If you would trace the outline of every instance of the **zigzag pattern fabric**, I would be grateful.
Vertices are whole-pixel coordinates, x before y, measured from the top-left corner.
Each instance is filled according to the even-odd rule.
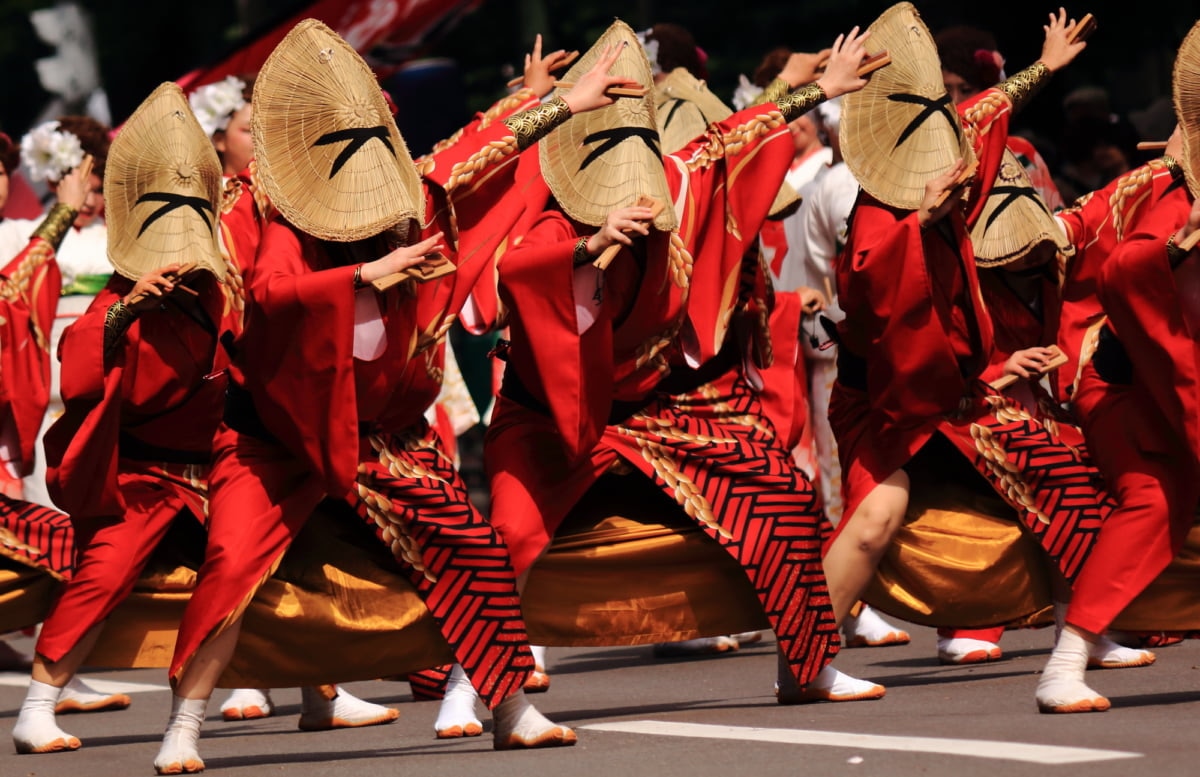
[[[376,457],[364,453],[357,480],[359,498],[354,505],[359,515],[375,527],[377,535],[407,569],[412,582],[434,618],[459,663],[489,709],[522,688],[534,667],[509,554],[501,538],[470,502],[466,486],[433,430],[426,427],[422,435],[414,433],[373,435],[368,439]]]
[[[69,579],[73,569],[74,531],[68,516],[52,508],[11,498],[0,493],[0,554],[39,568],[46,569],[60,579]]]
[[[822,512],[819,494],[775,441],[773,429],[763,416],[757,395],[739,378],[727,392],[705,386],[692,393],[654,404],[617,426],[608,426],[604,439],[628,461],[651,478],[739,562],[753,586],[798,683],[804,687],[837,655],[840,644],[822,565]]]
[[[1104,521],[1117,504],[1103,487],[1101,475],[1082,450],[1064,443],[1016,403],[1004,397],[989,395],[971,400],[982,405],[983,412],[968,414],[969,422],[947,419],[938,428],[973,464],[997,493],[1016,510],[1021,524],[1034,535],[1067,579],[1073,582],[1088,556]]]

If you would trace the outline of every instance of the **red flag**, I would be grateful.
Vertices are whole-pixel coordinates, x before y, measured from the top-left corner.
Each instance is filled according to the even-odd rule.
[[[176,80],[186,93],[202,85],[218,81],[229,75],[239,76],[257,72],[275,47],[297,23],[307,18],[315,18],[325,23],[363,55],[382,43],[403,49],[416,49],[454,20],[477,7],[483,0],[317,0],[299,13],[215,64],[197,69]]]

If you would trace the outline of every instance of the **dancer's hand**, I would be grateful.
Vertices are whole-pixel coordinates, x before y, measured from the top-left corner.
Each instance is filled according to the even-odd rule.
[[[960,159],[945,173],[927,182],[924,196],[918,210],[918,220],[921,228],[925,229],[942,218],[960,203],[955,190],[961,190],[967,183],[957,181],[967,166],[964,160]],[[942,198],[944,192],[950,192],[949,196]]]
[[[587,252],[593,256],[598,256],[611,245],[618,244],[631,247],[633,240],[629,233],[635,233],[645,236],[649,234],[650,225],[653,219],[653,212],[649,207],[633,206],[610,212],[600,230],[588,239],[586,246]]]
[[[796,292],[799,294],[803,311],[808,314],[812,314],[824,310],[828,306],[828,302],[822,292],[816,289],[805,287],[799,287]]]
[[[617,99],[606,94],[609,88],[615,86],[642,87],[637,82],[623,76],[610,75],[609,71],[628,42],[624,41],[607,46],[594,66],[578,80],[576,84],[563,97],[573,115],[610,105]]]
[[[1014,352],[1005,362],[1003,368],[1004,374],[1010,374],[1026,379],[1039,376],[1046,368],[1054,356],[1054,350],[1043,347],[1034,347]]]
[[[829,60],[831,53],[829,48],[816,53],[793,52],[780,72],[778,77],[786,82],[793,89],[816,80],[822,68]]]
[[[445,248],[443,241],[444,233],[440,232],[418,243],[399,247],[383,257],[374,261],[363,264],[359,277],[363,283],[371,283],[379,279],[415,266],[425,261],[427,255],[441,251]]]
[[[857,72],[867,54],[864,43],[870,35],[869,31],[858,32],[860,28],[856,26],[847,34],[839,35],[830,51],[830,58],[824,73],[817,81],[827,97],[832,98],[862,89],[867,84],[867,79],[860,77]]]
[[[553,89],[556,79],[550,74],[568,55],[565,50],[558,50],[542,57],[542,37],[539,33],[535,39],[533,51],[525,56],[523,85],[542,98]]]
[[[67,205],[77,212],[82,209],[89,194],[91,185],[90,180],[94,160],[90,154],[85,154],[81,162],[73,169],[66,173],[57,185],[56,194],[58,202]]]
[[[1070,64],[1087,45],[1085,41],[1071,42],[1071,37],[1078,25],[1078,21],[1072,18],[1068,19],[1066,10],[1060,7],[1057,15],[1052,12],[1049,16],[1049,24],[1043,26],[1045,33],[1045,39],[1039,60],[1054,73]]]
[[[182,267],[181,263],[176,262],[143,274],[136,282],[133,288],[121,301],[135,312],[140,312],[150,309],[159,305],[165,297],[175,291],[177,282],[175,275]]]

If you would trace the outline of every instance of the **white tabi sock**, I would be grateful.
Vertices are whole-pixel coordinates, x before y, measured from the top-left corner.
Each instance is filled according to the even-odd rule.
[[[1035,696],[1039,710],[1048,713],[1066,713],[1104,711],[1110,707],[1109,701],[1086,685],[1084,677],[1088,661],[1090,646],[1084,637],[1070,628],[1064,628],[1061,633],[1039,681]]]
[[[482,724],[476,716],[475,712],[478,696],[460,664],[455,664],[447,680],[446,688],[435,724],[437,738],[454,738],[468,736],[478,736],[482,734]]]
[[[21,754],[53,752],[78,749],[81,745],[79,739],[63,731],[56,725],[55,708],[62,689],[32,679],[12,733],[16,752]]]
[[[273,714],[274,706],[268,689],[239,688],[233,690],[220,707],[223,719],[228,721],[257,719],[269,717]]]
[[[208,702],[208,699],[189,699],[173,696],[171,713],[160,750],[154,761],[155,770],[159,774],[197,773],[204,770],[204,764],[198,752],[198,741]]]
[[[519,691],[496,706],[494,713],[494,748],[498,750],[566,746],[574,745],[577,740],[575,733],[569,728],[555,724],[543,716],[528,700],[523,691]]]
[[[385,706],[365,701],[354,696],[343,688],[335,686],[337,692],[333,699],[327,699],[320,689],[309,687],[302,688],[302,709],[298,727],[303,730],[325,730],[337,728],[348,728],[369,726],[389,723],[399,718],[399,711]]]

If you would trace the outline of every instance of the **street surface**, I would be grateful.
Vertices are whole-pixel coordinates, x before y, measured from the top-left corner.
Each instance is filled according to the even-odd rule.
[[[699,659],[655,659],[649,648],[550,649],[550,692],[531,697],[548,717],[577,729],[579,744],[562,750],[492,752],[489,723],[482,738],[440,741],[433,737],[436,702],[413,702],[406,682],[366,682],[346,686],[359,697],[397,706],[403,714],[397,723],[376,728],[310,733],[298,732],[299,691],[276,690],[277,717],[244,723],[223,723],[217,709],[225,691],[213,699],[201,742],[209,773],[228,777],[305,776],[531,777],[535,775],[728,777],[761,774],[873,777],[937,777],[1047,775],[1056,767],[1089,777],[1194,774],[1200,769],[1200,743],[1193,730],[1200,713],[1200,644],[1191,642],[1158,650],[1159,662],[1147,668],[1090,672],[1091,685],[1111,698],[1114,710],[1101,714],[1046,716],[1037,713],[1032,692],[1052,642],[1051,630],[1008,632],[1002,641],[1005,660],[972,668],[938,666],[935,656],[935,635],[931,629],[912,627],[913,641],[909,646],[844,650],[836,663],[843,670],[889,686],[883,701],[780,707],[771,693],[776,663],[772,639],[743,647],[740,652]],[[84,740],[84,749],[70,754],[16,756],[9,737],[28,677],[0,673],[0,777],[119,777],[150,774],[170,702],[163,670],[89,672],[88,681],[130,691],[135,703],[126,711],[60,717],[61,727]]]

